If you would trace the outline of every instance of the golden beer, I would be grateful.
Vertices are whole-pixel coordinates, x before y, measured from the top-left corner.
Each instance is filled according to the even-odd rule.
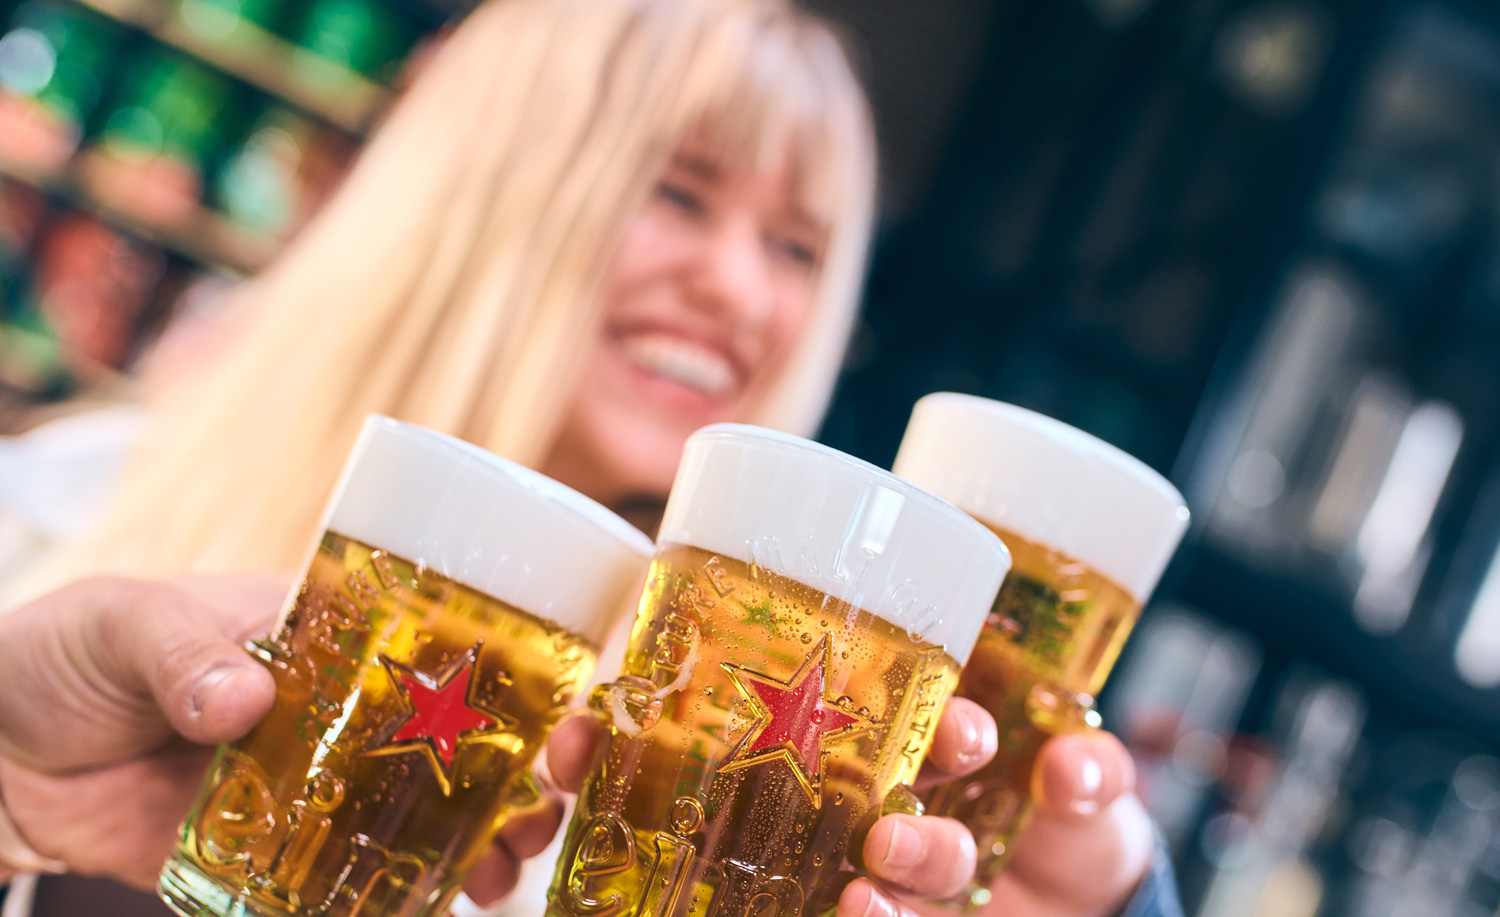
[[[999,874],[1030,809],[1030,784],[1037,753],[1050,735],[1099,725],[1091,700],[1104,683],[1139,613],[1139,604],[1120,587],[1082,563],[1006,530],[996,530],[1012,552],[1013,564],[958,685],[957,695],[976,701],[995,718],[999,732],[998,753],[991,763],[976,772],[935,789],[927,799],[929,813],[959,819],[973,832],[979,854],[976,882],[985,887]]]
[[[819,913],[835,901],[848,840],[869,826],[888,792],[912,781],[930,744],[937,716],[957,681],[959,664],[942,650],[870,614],[785,577],[695,547],[665,546],[652,566],[621,680],[596,690],[590,702],[613,722],[602,770],[582,792],[556,877],[548,913],[579,917],[610,912],[607,902],[636,902],[636,916],[743,914],[755,897],[776,898],[778,914]],[[757,662],[743,665],[749,649]]]
[[[545,736],[589,679],[597,648],[581,636],[370,546],[329,531],[322,540],[287,621],[276,637],[254,645],[276,680],[276,706],[246,738],[223,749],[183,831],[178,855],[208,876],[224,879],[265,911],[331,914],[441,912],[457,889],[456,878],[482,854],[512,806],[533,800],[528,769]],[[398,820],[382,802],[410,800]]]
[[[416,438],[415,462],[385,462],[357,450],[377,472],[346,479],[340,499],[367,503],[370,493],[383,495],[379,513],[334,511],[331,523],[346,522],[387,537],[353,537],[331,527],[325,531],[276,633],[249,648],[271,671],[277,691],[273,710],[245,738],[220,749],[158,885],[163,897],[177,912],[192,915],[408,915],[445,913],[469,867],[482,855],[507,817],[539,799],[529,768],[551,728],[589,681],[603,627],[647,556],[647,542],[606,534],[596,543],[565,543],[563,535],[588,536],[598,527],[583,515],[573,519],[533,491],[532,473],[479,463],[473,478],[434,503],[430,490],[404,507],[386,488],[409,472],[453,472],[421,451],[432,447],[409,427],[374,432]],[[602,592],[572,591],[584,604],[554,603],[548,613],[569,619],[567,626],[532,610],[545,604],[532,562],[516,573],[499,560],[471,563],[483,547],[466,540],[487,531],[497,519],[532,529],[493,537],[538,540],[543,551],[596,557]],[[524,608],[433,569],[453,569],[468,581],[496,583],[532,601]],[[422,563],[387,545],[403,542],[437,563]],[[483,487],[509,478],[517,485],[490,492],[500,503],[487,502]],[[568,582],[552,587],[567,595]]]
[[[968,522],[959,513],[914,489],[882,500],[876,470],[843,456],[825,490],[802,463],[821,469],[836,452],[808,451],[782,437],[759,442],[746,428],[712,427],[690,439],[619,679],[594,690],[589,703],[610,725],[607,743],[578,801],[549,895],[547,914],[557,917],[791,917],[824,913],[856,873],[851,863],[872,823],[884,812],[919,807],[909,790],[1006,563],[1003,546],[979,526],[944,529],[938,522]],[[890,557],[943,549],[955,545],[946,569],[933,570],[924,556],[911,568]],[[681,507],[695,496],[710,509],[696,517]],[[895,514],[929,515],[901,529]],[[671,540],[695,534],[715,543],[705,546]],[[906,573],[932,573],[937,591]],[[963,599],[934,613],[962,591]],[[723,550],[737,543],[743,557]],[[967,578],[950,587],[947,576]]]
[[[918,401],[894,464],[894,472],[954,503],[999,534],[1013,553],[1013,566],[960,680],[958,693],[984,706],[997,720],[1000,747],[994,760],[980,771],[937,788],[928,794],[929,812],[963,820],[975,837],[978,854],[975,885],[951,904],[972,909],[990,901],[989,885],[1001,873],[1031,809],[1030,788],[1038,753],[1050,735],[1100,726],[1092,699],[1105,682],[1141,609],[1185,530],[1189,514],[1180,494],[1161,476],[1131,456],[1075,428],[1016,406],[963,395],[939,392]]]

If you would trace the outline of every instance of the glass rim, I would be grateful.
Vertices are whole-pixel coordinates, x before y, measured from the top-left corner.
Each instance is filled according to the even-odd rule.
[[[952,405],[982,416],[987,421],[1020,428],[1043,435],[1049,443],[1080,458],[1091,461],[1121,474],[1142,485],[1171,506],[1187,509],[1186,500],[1178,489],[1163,475],[1135,456],[1093,434],[1058,419],[1018,405],[973,395],[953,392],[937,392],[923,396],[916,404]]]
[[[1149,598],[1192,520],[1184,497],[1167,479],[1135,457],[1093,435],[1054,418],[1017,406],[975,396],[947,392],[930,394],[916,401],[894,463],[894,472],[934,491],[991,527],[1037,543],[1093,568],[1141,602]]]
[[[415,443],[456,453],[455,457],[493,471],[510,482],[596,526],[644,559],[650,559],[655,549],[651,539],[606,506],[574,489],[539,472],[453,435],[380,414],[369,414],[365,422],[366,427],[379,428],[406,438]]]
[[[994,533],[986,526],[951,502],[870,462],[812,440],[769,428],[737,423],[718,423],[699,428],[689,439],[719,439],[778,446],[786,452],[805,452],[833,466],[868,476],[870,485],[885,487],[926,506],[935,512],[952,520],[957,527],[994,537]]]

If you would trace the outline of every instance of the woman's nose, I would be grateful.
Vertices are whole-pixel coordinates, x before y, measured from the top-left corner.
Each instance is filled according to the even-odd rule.
[[[694,299],[703,308],[712,310],[724,318],[738,324],[752,324],[762,321],[770,314],[773,296],[768,259],[758,226],[748,220],[727,220],[714,228],[701,246],[694,276]]]

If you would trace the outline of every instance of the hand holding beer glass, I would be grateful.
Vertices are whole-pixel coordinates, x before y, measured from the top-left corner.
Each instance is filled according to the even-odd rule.
[[[591,675],[598,647],[640,579],[651,552],[649,540],[612,513],[558,483],[450,437],[374,416],[367,422],[331,502],[323,533],[277,633],[252,647],[276,680],[277,700],[269,715],[244,739],[221,749],[159,883],[162,897],[182,915],[441,914],[508,815],[536,799],[529,768],[543,740]]]
[[[882,813],[919,808],[909,790],[951,692],[1010,561],[1001,540],[954,508],[868,464],[801,439],[751,427],[717,424],[690,437],[668,504],[620,679],[596,689],[589,702],[610,725],[595,770],[582,789],[549,895],[547,914],[559,917],[794,917],[824,913],[836,904],[865,833]]]
[[[928,796],[929,813],[961,819],[975,836],[979,854],[975,885],[953,904],[973,909],[990,901],[989,885],[1003,869],[1028,814],[1033,767],[1043,744],[1052,735],[1099,726],[1092,698],[1103,685],[1139,613],[1186,529],[1189,513],[1180,495],[1165,479],[1134,458],[1077,429],[1022,408],[970,396],[942,393],[918,401],[894,465],[895,473],[954,503],[998,533],[1013,553],[1013,566],[958,685],[957,694],[980,703],[994,716],[1000,731],[999,751],[991,763],[972,774],[939,787]]]

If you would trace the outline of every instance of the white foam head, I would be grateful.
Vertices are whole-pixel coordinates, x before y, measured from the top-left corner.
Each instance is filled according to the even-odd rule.
[[[1142,601],[1148,597],[1186,529],[1189,513],[1181,494],[1159,474],[1128,454],[1065,423],[1013,405],[965,395],[938,392],[918,400],[895,461],[894,473],[930,490],[987,523],[1048,546],[1090,566]]]
[[[556,481],[453,437],[381,416],[368,417],[329,505],[323,527],[418,564],[537,617],[550,620],[600,643],[621,612],[629,610],[629,592],[639,587],[652,552],[652,541],[612,512]]]
[[[719,424],[701,429],[690,437],[669,498],[658,539],[660,544],[684,544],[756,564],[866,610],[931,643],[943,646],[959,663],[966,660],[1010,563],[1009,552],[995,535],[952,506],[874,466],[837,451],[788,434],[745,425]]]

